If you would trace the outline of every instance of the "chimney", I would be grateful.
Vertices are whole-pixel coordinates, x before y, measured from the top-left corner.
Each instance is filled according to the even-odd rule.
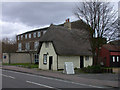
[[[69,29],[70,31],[71,29],[71,24],[69,20],[69,18],[65,20],[67,21],[64,23],[64,27]]]

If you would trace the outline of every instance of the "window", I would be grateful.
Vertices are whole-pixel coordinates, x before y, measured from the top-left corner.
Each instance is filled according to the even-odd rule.
[[[18,43],[18,51],[21,51],[22,49],[22,44],[20,43]]]
[[[29,38],[31,38],[31,34],[29,34]]]
[[[43,31],[43,34],[47,33],[45,32],[47,31]]]
[[[33,34],[34,38],[36,38],[36,32]]]
[[[39,33],[38,31],[38,37],[42,36],[41,35],[40,31]]]
[[[27,39],[27,34],[25,34],[25,39]]]
[[[18,41],[20,39],[18,35]]]
[[[46,48],[50,47],[49,46],[49,42],[46,42],[45,45]]]
[[[21,41],[23,39],[23,35],[21,35]]]
[[[38,63],[39,61],[39,54],[35,54],[35,63]]]
[[[85,60],[88,61],[89,60],[89,56],[85,56]]]
[[[119,62],[119,56],[117,56],[117,62]]]
[[[115,62],[115,56],[113,56],[113,62]]]
[[[43,64],[47,64],[47,54],[44,54],[43,57]]]
[[[26,50],[30,50],[30,43],[26,43]]]
[[[39,45],[39,42],[37,40],[34,44],[34,48],[36,51]]]

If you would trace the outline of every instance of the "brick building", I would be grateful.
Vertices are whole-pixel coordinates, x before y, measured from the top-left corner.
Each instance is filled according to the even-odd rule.
[[[22,53],[28,53],[32,55],[33,55],[33,57],[35,61],[35,63],[38,62],[37,47],[38,49],[39,44],[39,40],[41,37],[42,36],[46,33],[47,29],[48,28],[41,28],[43,29],[39,29],[31,31],[30,31],[20,34],[16,36],[17,44],[18,48],[16,52],[20,52],[18,53],[22,52],[20,53],[24,52]]]
[[[104,64],[104,66],[109,67],[120,67],[120,46],[115,45],[111,44],[106,44],[102,46],[100,51],[100,55],[101,59]]]

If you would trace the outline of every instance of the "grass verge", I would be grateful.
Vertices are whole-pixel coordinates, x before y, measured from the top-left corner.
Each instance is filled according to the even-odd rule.
[[[21,63],[9,64],[5,63],[1,65],[6,65],[17,66],[27,68],[38,68],[38,64],[34,64],[26,63]]]

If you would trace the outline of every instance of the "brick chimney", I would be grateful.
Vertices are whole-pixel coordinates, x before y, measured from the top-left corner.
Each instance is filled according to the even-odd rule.
[[[71,24],[69,20],[69,18],[65,20],[67,21],[64,23],[64,27],[69,29],[70,31],[71,29]]]

